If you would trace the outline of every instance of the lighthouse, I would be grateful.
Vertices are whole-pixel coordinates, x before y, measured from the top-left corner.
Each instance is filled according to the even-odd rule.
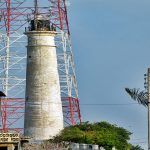
[[[36,19],[31,20],[29,29],[25,33],[27,36],[28,41],[27,46],[27,59],[26,82],[25,106],[25,116],[24,131],[24,135],[32,138],[35,140],[45,140],[50,139],[59,134],[63,127],[63,116],[61,99],[60,90],[60,86],[58,70],[57,64],[57,60],[55,40],[56,32],[55,28],[50,22],[47,18],[40,15],[36,15]]]

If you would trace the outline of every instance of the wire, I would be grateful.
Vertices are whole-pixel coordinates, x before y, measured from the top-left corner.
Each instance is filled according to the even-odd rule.
[[[128,106],[139,105],[139,103],[80,103],[80,107],[81,105],[84,106]],[[26,104],[31,105],[31,104],[36,105],[40,105],[55,104],[63,104],[61,105],[65,104],[64,105],[66,104],[62,102],[64,101],[61,102],[63,103],[51,102],[46,101],[48,102],[44,101],[40,102],[32,102],[28,101],[27,103],[26,101]]]
[[[138,103],[123,103],[125,104],[121,103],[113,103],[115,104],[111,103],[107,104],[103,103],[80,103],[80,105],[87,106],[127,106],[134,105],[138,105]]]
[[[131,139],[131,141],[134,141],[146,139],[149,137],[144,137],[146,138],[143,138]]]
[[[142,142],[132,142],[132,144],[146,144],[148,142],[144,141],[140,141]]]

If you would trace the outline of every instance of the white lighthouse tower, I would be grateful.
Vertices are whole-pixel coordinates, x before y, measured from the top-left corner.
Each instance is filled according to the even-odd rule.
[[[29,30],[24,33],[28,36],[27,53],[27,64],[26,83],[26,87],[25,118],[24,131],[24,135],[32,138],[35,140],[45,140],[50,139],[60,133],[63,128],[63,119],[62,106],[60,92],[60,85],[58,72],[57,63],[56,48],[54,38],[56,34],[55,28],[50,24],[49,20],[42,16],[36,15],[35,19],[31,20],[30,26]]]

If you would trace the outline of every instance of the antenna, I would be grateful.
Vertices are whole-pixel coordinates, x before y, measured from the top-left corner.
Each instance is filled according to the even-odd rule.
[[[34,0],[34,8],[35,6],[34,15],[34,22],[35,30],[37,30],[37,21],[38,9],[38,0]]]

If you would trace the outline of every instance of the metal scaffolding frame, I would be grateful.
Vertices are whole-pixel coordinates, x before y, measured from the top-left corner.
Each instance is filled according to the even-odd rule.
[[[1,131],[5,132],[10,130],[19,131],[24,127],[19,127],[20,121],[21,120],[23,121],[24,104],[25,90],[26,51],[26,38],[24,32],[25,27],[28,27],[28,21],[32,19],[34,14],[34,10],[33,1],[27,0],[1,0],[0,3],[0,90],[4,92],[8,96],[2,100],[2,104],[1,108],[2,114],[2,126]],[[75,68],[71,43],[70,36],[67,14],[66,0],[46,0],[44,4],[41,1],[38,8],[40,15],[45,15],[50,18],[50,22],[56,27],[57,31],[56,42],[57,50],[58,66],[60,81],[61,93],[63,108],[64,120],[65,124],[70,125],[74,125],[81,122],[80,108],[79,106],[78,91],[76,78],[75,73]]]

